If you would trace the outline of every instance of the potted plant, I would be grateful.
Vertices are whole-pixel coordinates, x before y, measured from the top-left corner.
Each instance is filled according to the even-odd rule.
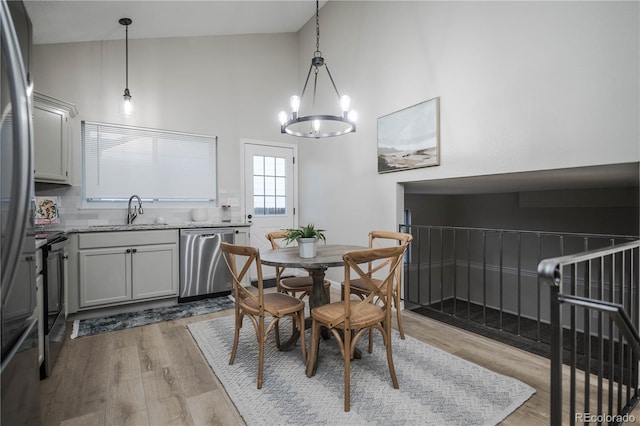
[[[323,229],[316,229],[312,223],[308,224],[308,225],[294,229],[287,229],[285,236],[285,241],[287,245],[294,241],[297,241],[299,248],[300,257],[305,258],[311,258],[316,256],[317,250],[317,241],[319,240],[326,241]]]

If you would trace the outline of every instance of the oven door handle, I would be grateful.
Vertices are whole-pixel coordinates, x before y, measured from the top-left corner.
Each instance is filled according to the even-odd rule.
[[[49,245],[49,251],[51,252],[58,251],[62,251],[69,243],[70,242],[66,239],[58,241],[57,241]]]

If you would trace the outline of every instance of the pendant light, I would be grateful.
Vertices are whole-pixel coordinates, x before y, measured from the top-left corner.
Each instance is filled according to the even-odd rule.
[[[316,47],[302,92],[300,96],[294,95],[290,97],[291,111],[290,116],[284,111],[279,112],[279,118],[281,125],[281,132],[300,137],[317,138],[315,139],[342,135],[356,131],[356,111],[349,110],[350,98],[346,95],[340,96],[332,76],[320,50],[319,1],[316,1]],[[311,107],[312,112],[315,107],[318,79],[321,69],[325,70],[335,93],[341,109],[341,115],[321,114],[300,115],[300,110],[312,71],[314,72],[313,89],[313,95]]]
[[[125,26],[126,36],[126,66],[125,71],[126,81],[123,98],[121,104],[121,112],[123,117],[127,118],[133,116],[134,112],[134,107],[131,95],[128,86],[128,27],[133,21],[129,18],[122,18],[118,21],[121,25]]]

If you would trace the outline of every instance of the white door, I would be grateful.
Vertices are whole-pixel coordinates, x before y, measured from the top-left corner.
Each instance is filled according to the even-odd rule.
[[[250,245],[259,249],[270,248],[270,244],[265,237],[267,233],[272,231],[292,228],[296,226],[295,210],[296,206],[296,185],[297,176],[295,164],[295,157],[297,153],[297,145],[255,141],[244,141],[244,166],[245,212],[247,220],[252,223],[250,231]],[[268,278],[276,276],[273,268],[264,266],[263,271],[264,276]]]

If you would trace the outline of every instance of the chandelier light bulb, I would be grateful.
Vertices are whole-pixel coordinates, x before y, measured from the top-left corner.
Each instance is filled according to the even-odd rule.
[[[340,99],[340,104],[343,112],[347,112],[349,109],[351,99],[350,98],[348,95],[343,95]]]
[[[318,133],[320,129],[320,121],[318,120],[313,120],[313,129],[315,133]]]
[[[299,111],[300,103],[300,97],[296,96],[298,95],[293,95],[292,97],[291,95],[290,101],[292,112],[296,113]]]
[[[358,115],[356,111],[354,110],[350,110],[348,114],[348,119],[353,122],[356,122],[358,117]]]
[[[279,115],[278,115],[281,125],[283,125],[287,122],[288,118],[288,116],[286,112],[284,111],[280,111]]]

